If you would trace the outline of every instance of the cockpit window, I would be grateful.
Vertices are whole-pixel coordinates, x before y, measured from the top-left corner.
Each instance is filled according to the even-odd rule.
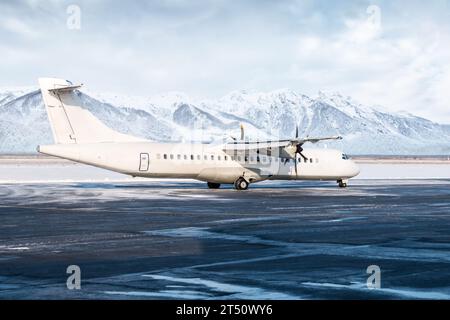
[[[342,159],[347,160],[349,159],[349,156],[345,154],[342,154]]]

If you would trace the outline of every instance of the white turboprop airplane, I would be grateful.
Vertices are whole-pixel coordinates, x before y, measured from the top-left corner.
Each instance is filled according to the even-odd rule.
[[[90,112],[84,108],[78,90],[82,85],[74,85],[67,80],[48,78],[39,78],[39,84],[56,144],[38,146],[38,152],[114,171],[135,177],[164,178],[188,178],[207,182],[208,187],[212,189],[219,188],[221,184],[233,184],[237,190],[246,190],[251,183],[267,180],[336,180],[340,187],[346,187],[348,179],[358,175],[359,170],[355,163],[340,151],[329,149],[302,149],[303,144],[308,142],[315,143],[319,141],[343,139],[339,136],[318,138],[298,138],[298,130],[295,138],[284,140],[256,142],[244,141],[241,128],[241,139],[219,144],[205,143],[163,143],[153,142],[114,131],[99,120]]]

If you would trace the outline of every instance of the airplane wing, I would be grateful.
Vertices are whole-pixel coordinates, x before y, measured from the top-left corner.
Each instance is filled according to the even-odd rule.
[[[309,138],[309,137],[301,139],[296,139],[298,138],[291,140],[291,141],[298,144],[303,144],[306,142],[316,143],[320,141],[331,140],[341,140],[343,139],[342,136],[332,136],[328,137],[323,137]]]
[[[293,159],[296,155],[296,153],[301,153],[302,149],[301,146],[307,142],[315,143],[326,140],[341,140],[342,136],[329,136],[331,137],[300,138],[288,139],[284,140],[264,141],[251,142],[247,141],[236,141],[228,143],[223,146],[223,151],[231,156],[238,155],[243,155],[253,153],[270,156]]]

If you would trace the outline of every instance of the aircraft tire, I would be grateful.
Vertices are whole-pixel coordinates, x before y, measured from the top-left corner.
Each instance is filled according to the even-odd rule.
[[[218,183],[207,182],[207,185],[209,189],[219,189],[221,185]]]
[[[235,181],[234,185],[237,190],[247,190],[249,186],[249,183],[244,178],[240,177]]]
[[[337,181],[340,188],[345,188],[347,187],[347,183],[342,180],[339,180]]]

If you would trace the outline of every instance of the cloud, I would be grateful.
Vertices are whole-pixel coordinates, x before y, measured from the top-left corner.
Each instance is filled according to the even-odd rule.
[[[383,20],[380,13],[379,21],[373,21],[369,15],[344,19],[345,28],[327,35],[299,35],[296,60],[291,64],[291,73],[302,73],[308,77],[299,77],[300,81],[308,81],[310,87],[345,92],[363,103],[384,105],[392,110],[404,110],[436,120],[450,122],[448,115],[448,105],[444,97],[449,97],[445,85],[449,78],[447,60],[450,55],[449,33],[440,26],[438,22],[428,21],[416,24],[412,23],[404,27]]]
[[[35,37],[39,34],[38,33],[25,23],[22,21],[16,18],[12,17],[6,17],[1,20],[0,25],[3,30],[7,32],[11,32],[17,36],[17,35],[27,37]]]
[[[366,10],[367,16],[361,19],[356,19],[352,18],[344,20],[344,23],[348,30],[343,34],[348,41],[360,44],[365,44],[378,38],[382,34],[381,11],[381,7],[374,5],[369,5]]]
[[[367,104],[380,104],[391,110],[404,110],[437,120],[450,122],[448,107],[450,72],[447,66],[450,53],[450,22],[447,2],[436,0],[426,4],[420,1],[375,1],[376,6],[365,0],[342,3],[322,0],[286,1],[193,1],[181,0],[127,1],[79,0],[75,3],[81,7],[81,30],[67,30],[67,7],[72,1],[29,1],[1,1],[0,8],[5,18],[0,21],[0,49],[4,58],[0,63],[1,85],[33,85],[36,78],[42,76],[56,76],[86,83],[92,90],[115,91],[119,93],[147,95],[168,91],[184,91],[190,95],[200,97],[217,97],[236,89],[269,90],[288,87],[312,95],[321,90],[339,91]]]

